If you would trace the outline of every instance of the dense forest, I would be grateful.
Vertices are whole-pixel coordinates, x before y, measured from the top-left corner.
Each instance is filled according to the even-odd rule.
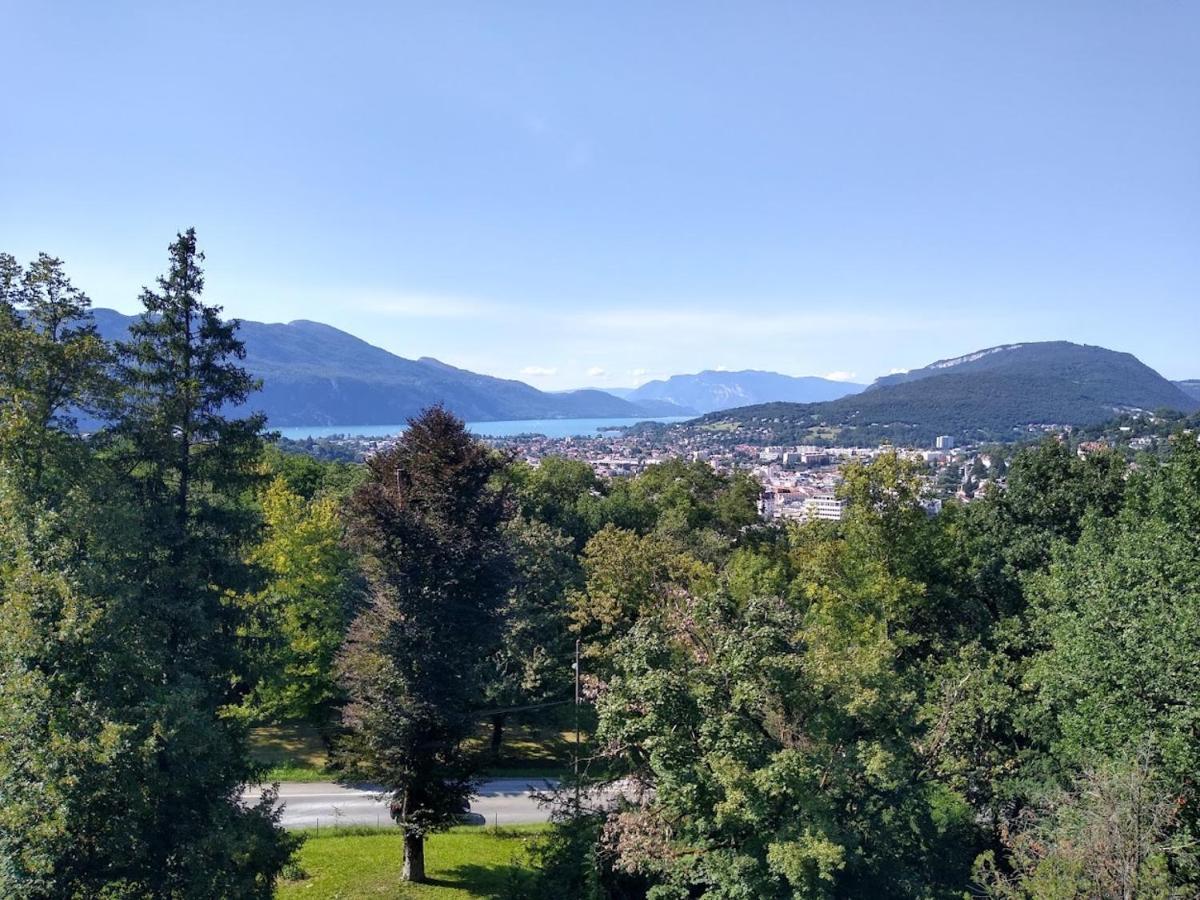
[[[246,748],[251,725],[301,719],[321,730],[341,778],[383,784],[405,843],[396,878],[425,880],[425,838],[454,824],[487,758],[470,740],[482,724],[502,747],[508,710],[574,701],[574,647],[580,642],[584,743],[577,775],[558,790],[552,827],[537,840],[532,868],[513,871],[508,895],[616,899],[854,897],[949,898],[1195,897],[1200,888],[1195,836],[1200,820],[1200,448],[1192,419],[1169,422],[1162,452],[1130,460],[1116,451],[1081,455],[1055,438],[1020,450],[1007,463],[1006,487],[927,515],[920,471],[893,453],[843,470],[843,521],[769,526],[758,519],[754,481],[677,459],[632,478],[600,480],[586,464],[550,458],[534,469],[480,444],[443,408],[425,410],[396,444],[360,465],[286,452],[264,440],[262,418],[229,416],[257,386],[244,369],[236,326],[202,303],[202,256],[190,231],[172,243],[166,274],[142,296],[145,312],[122,343],[105,343],[58,259],[0,261],[0,892],[7,897],[270,897],[300,839],[280,829],[271,787],[242,793],[263,775]],[[110,423],[87,435],[74,426],[81,415]]]

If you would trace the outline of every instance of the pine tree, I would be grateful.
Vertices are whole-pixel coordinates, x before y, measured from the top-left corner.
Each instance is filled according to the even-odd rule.
[[[368,604],[353,623],[340,660],[341,680],[350,697],[343,715],[349,734],[338,755],[350,774],[378,782],[392,792],[391,814],[405,834],[404,880],[424,881],[424,839],[427,834],[452,824],[472,793],[473,761],[464,753],[463,742],[473,732],[483,700],[482,671],[495,644],[498,613],[508,588],[511,566],[501,534],[507,502],[489,483],[503,462],[470,436],[462,422],[438,406],[414,420],[396,446],[368,461],[369,477],[351,499],[348,525],[368,586]]]
[[[268,794],[253,806],[240,803],[241,790],[256,774],[247,754],[244,729],[227,711],[248,690],[237,638],[240,611],[227,597],[253,586],[252,571],[243,563],[255,525],[242,493],[256,481],[262,416],[230,417],[228,412],[245,401],[256,384],[240,365],[245,350],[236,335],[236,322],[222,322],[219,307],[202,305],[203,275],[193,229],[171,244],[169,272],[142,295],[145,312],[118,349],[124,402],[111,447],[112,460],[127,474],[127,489],[138,511],[136,538],[120,560],[124,596],[114,612],[114,627],[124,636],[121,676],[129,697],[128,720],[141,799],[131,807],[126,827],[135,849],[124,877],[152,896],[270,896],[275,877],[288,857],[292,843],[278,828]]]

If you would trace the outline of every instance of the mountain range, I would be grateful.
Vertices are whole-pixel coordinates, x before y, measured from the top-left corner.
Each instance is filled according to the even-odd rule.
[[[812,376],[791,376],[759,370],[728,371],[720,370],[706,370],[696,374],[672,376],[665,380],[654,380],[633,389],[609,389],[611,393],[635,403],[667,402],[703,413],[775,401],[784,401],[805,403],[832,400],[863,390],[864,385]]]
[[[251,397],[249,408],[265,412],[272,427],[319,425],[387,425],[401,423],[429,405],[440,402],[468,421],[564,418],[626,418],[695,414],[667,402],[631,402],[595,388],[551,394],[521,382],[478,374],[426,357],[415,360],[400,357],[329,325],[303,320],[274,325],[242,320],[238,333],[246,348],[245,368],[263,381],[263,389]],[[133,317],[102,307],[93,311],[100,334],[108,340],[125,339]]]
[[[868,386],[814,377],[795,377],[753,370],[731,372],[711,370],[654,381],[633,389],[587,389],[550,393],[521,382],[470,372],[425,356],[411,361],[330,326],[300,319],[283,325],[241,320],[239,334],[246,347],[245,367],[264,382],[248,406],[266,413],[272,427],[319,425],[388,425],[400,423],[431,404],[441,403],[468,421],[568,418],[638,418],[703,413],[701,428],[719,423],[750,425],[795,443],[837,440],[923,442],[942,432],[970,440],[1004,440],[1041,425],[1082,425],[1102,422],[1122,412],[1168,408],[1190,413],[1200,407],[1200,380],[1171,383],[1130,354],[1062,341],[1003,345],[935,362],[922,368],[881,377]],[[98,329],[107,340],[124,339],[134,318],[109,309],[95,309]]]
[[[879,378],[863,392],[821,404],[770,403],[711,413],[700,420],[701,427],[734,424],[773,434],[779,441],[812,442],[867,442],[889,439],[896,443],[928,443],[936,434],[949,434],[967,440],[1008,440],[1040,426],[1094,424],[1120,413],[1167,408],[1189,413],[1200,408],[1200,399],[1169,381],[1130,354],[1062,341],[1003,345],[936,362],[922,368]]]

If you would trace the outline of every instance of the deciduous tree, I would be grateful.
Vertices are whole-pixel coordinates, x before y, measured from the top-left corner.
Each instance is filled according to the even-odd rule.
[[[366,606],[353,623],[340,661],[341,680],[349,696],[343,720],[349,732],[338,756],[350,774],[374,780],[392,793],[391,814],[405,834],[404,880],[424,881],[424,839],[428,833],[450,825],[465,807],[472,790],[473,764],[462,744],[473,731],[484,704],[484,676],[496,643],[500,612],[512,578],[512,566],[501,530],[509,511],[505,498],[491,484],[503,461],[470,436],[462,422],[438,406],[413,419],[396,445],[368,460],[369,479],[354,494],[349,511],[350,540],[358,553],[368,588]]]

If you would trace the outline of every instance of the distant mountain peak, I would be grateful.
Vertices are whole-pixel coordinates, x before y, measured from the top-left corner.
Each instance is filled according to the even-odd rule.
[[[835,399],[862,390],[863,385],[812,376],[790,376],[768,371],[749,369],[735,371],[709,369],[693,374],[680,374],[646,383],[630,391],[622,391],[623,397],[636,402],[665,401],[698,410],[704,413],[746,405],[776,401],[797,402],[812,402]]]

